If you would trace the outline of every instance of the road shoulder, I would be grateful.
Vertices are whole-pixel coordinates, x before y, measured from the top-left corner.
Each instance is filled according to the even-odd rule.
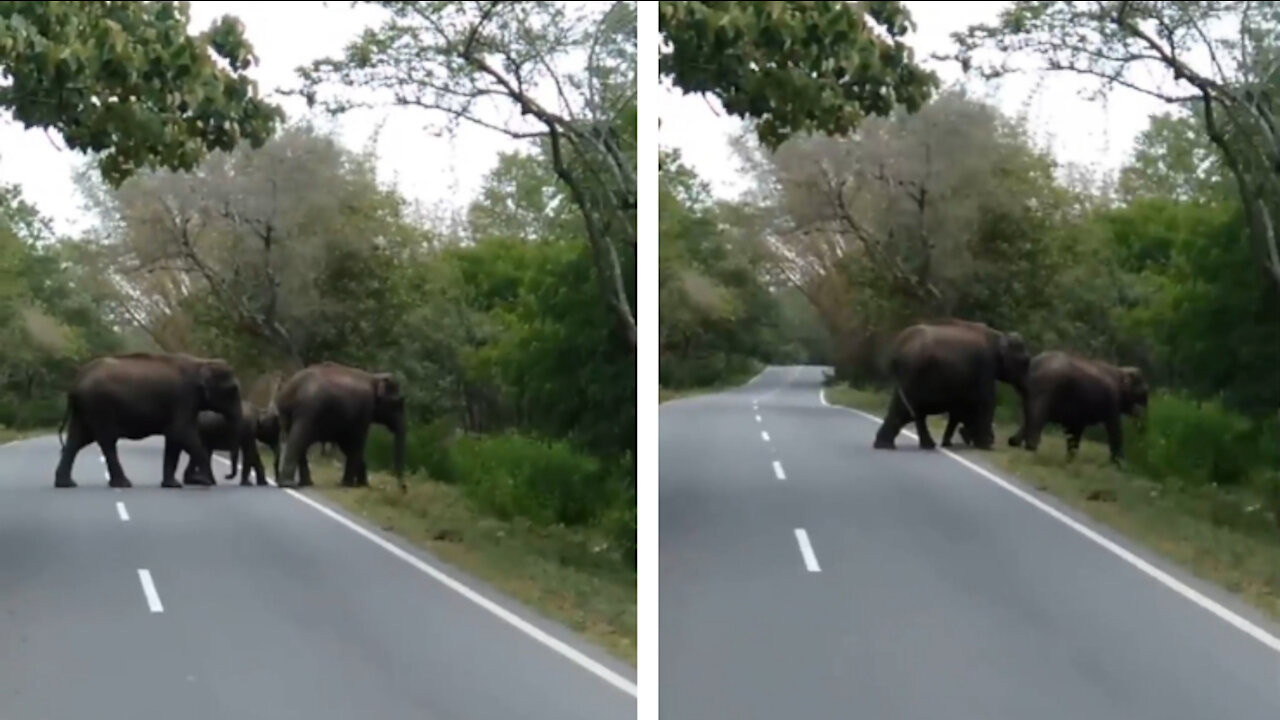
[[[1115,543],[1276,638],[1280,636],[1280,536],[1255,524],[1246,529],[1221,522],[1221,505],[1231,499],[1181,493],[1134,474],[1122,472],[1109,464],[1106,445],[1083,440],[1078,458],[1069,465],[1065,462],[1064,438],[1048,432],[1040,450],[1034,454],[1001,443],[1017,428],[997,425],[997,446],[991,451],[978,451],[960,446],[948,452],[995,475],[1099,535]],[[828,387],[822,392],[825,404],[853,411],[869,422],[878,422],[887,404],[887,395],[841,387]],[[938,442],[945,427],[945,417],[930,418],[930,428]],[[897,442],[916,442],[905,430]]]

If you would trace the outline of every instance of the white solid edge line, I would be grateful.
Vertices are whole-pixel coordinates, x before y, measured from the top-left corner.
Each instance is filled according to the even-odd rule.
[[[773,468],[776,476],[778,480],[785,480],[786,478],[783,468],[779,460],[773,460]]]
[[[938,448],[941,453],[1054,518],[1187,599],[1245,633],[1272,650],[1280,653],[1280,640],[1255,624],[1244,618],[1118,544],[999,476],[946,449]],[[830,404],[826,401],[824,388],[821,393],[823,405],[853,413],[875,422],[883,422],[882,418],[851,408]],[[916,434],[903,432],[918,440]]]
[[[553,650],[614,686],[636,698],[638,692],[636,684],[619,675],[567,644],[528,622],[457,580],[322,504],[290,488],[285,488],[284,492],[295,499],[308,505],[451,589]],[[268,484],[277,486],[274,478],[267,477]],[[218,456],[213,456],[229,465],[230,461]]]
[[[770,438],[768,432],[766,431],[761,431],[761,435],[764,442],[770,442]]]
[[[794,532],[806,567],[809,572],[820,572],[820,568],[805,529],[797,528]]]
[[[126,508],[124,502],[120,501],[116,501],[116,507],[118,515],[121,521],[129,521],[129,516]]]
[[[149,608],[152,613],[163,613],[163,608],[150,573],[148,569],[138,569],[137,571]]]

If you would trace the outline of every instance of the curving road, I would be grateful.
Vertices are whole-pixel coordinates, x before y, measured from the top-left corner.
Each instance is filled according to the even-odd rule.
[[[82,450],[75,465],[76,490],[52,488],[59,441],[50,436],[0,446],[0,717],[7,718],[314,720],[349,718],[447,720],[510,718],[603,720],[636,717],[635,672],[452,569],[445,577],[425,555],[395,544],[307,495],[273,488],[242,487],[221,479],[229,465],[217,463],[219,486],[168,491],[158,487],[163,452],[159,439],[120,444],[120,456],[135,488],[119,491],[106,487],[105,466],[95,445]]]
[[[772,368],[733,391],[664,403],[660,413],[660,712],[663,720],[814,718],[1041,720],[1092,718],[1276,720],[1280,715],[1280,633],[1225,593],[1194,580],[1045,498],[947,453],[919,451],[912,436],[900,435],[896,452],[871,450],[878,419],[827,405],[821,394],[822,368]]]

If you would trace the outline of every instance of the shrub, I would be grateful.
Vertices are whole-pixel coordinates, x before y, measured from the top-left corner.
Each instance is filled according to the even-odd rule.
[[[1126,420],[1125,435],[1126,454],[1135,469],[1154,478],[1173,478],[1191,484],[1239,485],[1248,482],[1254,470],[1275,461],[1275,443],[1273,423],[1255,423],[1240,415],[1231,412],[1215,401],[1198,402],[1172,393],[1152,396],[1144,431],[1137,431],[1133,422]]]
[[[522,517],[538,524],[585,525],[597,516],[611,501],[618,491],[608,483],[599,460],[577,451],[566,442],[537,439],[513,433],[484,437],[462,437],[450,449],[451,466],[455,481],[474,503],[502,519]]]

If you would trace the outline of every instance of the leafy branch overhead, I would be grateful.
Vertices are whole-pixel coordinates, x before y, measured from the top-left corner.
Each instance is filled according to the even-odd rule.
[[[686,93],[712,93],[731,115],[757,121],[758,139],[772,150],[796,134],[819,133],[842,136],[852,133],[867,115],[886,116],[899,104],[913,113],[927,102],[939,83],[936,75],[914,63],[912,50],[901,38],[915,26],[902,2],[702,2],[664,1],[659,3],[659,29],[670,46],[661,53],[658,69]]]
[[[1072,73],[1098,80],[1097,95],[1122,87],[1198,113],[1202,130],[1222,158],[1241,201],[1259,260],[1275,286],[1280,287],[1280,140],[1276,118],[1280,111],[1280,4],[1265,2],[1109,2],[1016,2],[1002,12],[994,25],[976,25],[954,36],[960,49],[954,56],[966,70],[991,78],[1011,72],[1018,54],[1028,54],[1049,70]]]
[[[304,85],[295,92],[332,113],[389,105],[439,112],[450,129],[462,121],[536,143],[582,217],[582,231],[590,245],[601,293],[614,314],[626,346],[635,347],[635,318],[619,258],[619,245],[634,259],[636,244],[636,111],[635,2],[612,2],[604,12],[583,17],[559,2],[372,2],[390,14],[381,26],[368,30],[338,58],[323,59],[299,70]]]
[[[0,86],[0,104],[27,128],[55,129],[72,149],[95,153],[105,179],[117,186],[140,169],[192,170],[211,150],[231,151],[242,139],[259,148],[284,118],[281,109],[259,98],[255,82],[245,73],[256,60],[239,21],[226,15],[197,37],[188,36],[189,4],[185,2],[100,2],[86,3],[4,2],[0,4],[0,77],[9,82]]]

